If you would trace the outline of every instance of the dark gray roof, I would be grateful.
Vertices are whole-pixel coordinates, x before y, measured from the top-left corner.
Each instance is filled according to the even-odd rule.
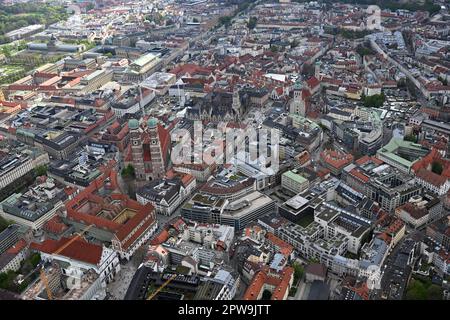
[[[5,240],[9,238],[9,237],[15,233],[17,233],[20,227],[19,225],[15,224],[11,225],[10,225],[5,229],[1,232],[0,233],[0,243]]]
[[[316,280],[312,282],[307,300],[327,300],[329,299],[330,291],[330,286],[327,284],[321,281]]]
[[[150,201],[159,202],[164,199],[166,202],[170,203],[173,198],[178,194],[179,194],[182,183],[179,178],[174,178],[172,179],[167,179],[155,180],[146,185],[138,190],[137,193],[141,196]]]

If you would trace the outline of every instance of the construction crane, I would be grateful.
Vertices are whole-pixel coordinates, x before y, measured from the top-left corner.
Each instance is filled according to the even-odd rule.
[[[57,254],[61,253],[61,252],[75,241],[78,239],[91,228],[95,225],[91,224],[78,233],[78,234],[56,250],[51,254]],[[53,297],[51,289],[50,290],[48,279],[44,270],[44,266],[40,271],[40,277],[42,282],[45,286],[47,294],[49,300],[53,300]]]
[[[177,274],[173,274],[170,278],[163,283],[158,289],[149,296],[147,300],[151,300],[165,287],[173,280],[177,277]]]
[[[77,240],[85,233],[91,228],[95,225],[91,224],[84,229],[74,237],[67,242],[55,251],[54,250],[53,254],[57,254],[61,253],[61,252],[75,241]]]

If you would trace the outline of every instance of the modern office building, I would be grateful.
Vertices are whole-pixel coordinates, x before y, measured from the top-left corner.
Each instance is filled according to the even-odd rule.
[[[281,186],[286,189],[294,193],[301,193],[308,189],[309,185],[309,181],[304,177],[295,169],[286,172],[282,174],[281,179]]]

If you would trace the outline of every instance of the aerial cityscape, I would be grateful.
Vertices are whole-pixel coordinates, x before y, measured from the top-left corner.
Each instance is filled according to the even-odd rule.
[[[169,300],[173,301],[220,300],[250,301],[264,300],[261,305],[253,305],[248,314],[264,314],[267,303],[283,300],[450,300],[450,0],[0,0],[0,300]],[[178,314],[189,314],[188,304]],[[204,309],[207,318],[215,311]]]

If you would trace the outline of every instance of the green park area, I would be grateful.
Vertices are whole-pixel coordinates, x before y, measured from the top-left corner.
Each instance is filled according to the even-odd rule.
[[[18,80],[24,76],[26,72],[26,70],[23,66],[17,65],[1,65],[0,68],[0,84],[10,83]]]
[[[406,294],[406,300],[442,300],[443,293],[441,287],[437,285],[432,283],[430,279],[426,278],[427,279],[417,278],[412,278],[409,283]]]
[[[49,25],[68,18],[68,14],[63,6],[41,3],[34,3],[28,2],[26,3],[18,3],[12,6],[4,5],[0,5],[0,44],[6,43],[10,41],[5,34],[11,31],[35,24]]]
[[[38,275],[37,269],[35,270],[41,259],[40,254],[38,253],[32,253],[23,261],[22,261],[20,269],[16,272],[11,270],[7,272],[0,273],[0,288],[17,293],[23,292]],[[20,274],[28,277],[21,282],[17,281],[18,277]]]

